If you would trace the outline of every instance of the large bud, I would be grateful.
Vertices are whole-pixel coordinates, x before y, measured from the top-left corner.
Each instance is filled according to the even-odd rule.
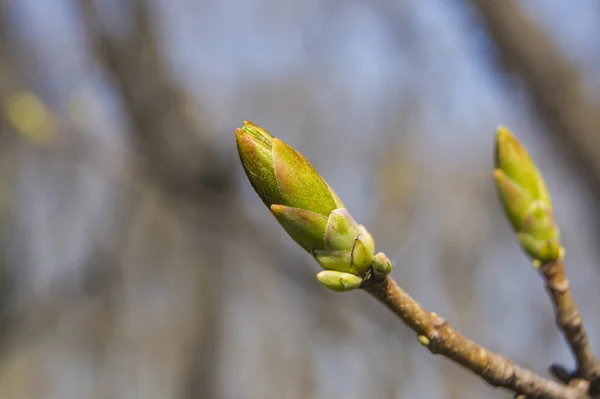
[[[552,206],[549,194],[541,174],[523,146],[516,139],[507,128],[500,126],[496,132],[495,165],[494,176],[496,184],[506,215],[511,223],[522,248],[533,260],[534,266],[538,267],[542,264],[559,259],[563,256],[564,250],[559,243],[560,233],[553,216]]]
[[[241,161],[247,176],[256,192],[291,238],[314,257],[324,269],[331,272],[320,275],[319,280],[329,288],[340,291],[340,282],[344,282],[345,290],[357,287],[356,279],[350,279],[346,274],[351,274],[361,279],[371,264],[374,252],[374,241],[364,226],[357,224],[334,191],[303,156],[278,138],[274,138],[265,130],[246,120],[242,127],[236,130],[236,141]],[[345,284],[351,280],[352,284]]]

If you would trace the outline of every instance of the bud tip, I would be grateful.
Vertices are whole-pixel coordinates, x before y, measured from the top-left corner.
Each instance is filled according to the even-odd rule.
[[[498,125],[496,129],[496,135],[498,140],[503,140],[512,136],[511,132],[510,131],[506,126],[501,124],[502,125]]]

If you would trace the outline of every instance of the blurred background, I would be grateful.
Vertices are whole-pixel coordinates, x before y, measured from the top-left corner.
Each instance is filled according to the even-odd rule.
[[[600,220],[600,5],[597,1],[375,0],[0,0],[0,231],[2,255],[0,289],[0,397],[9,399],[216,398],[509,398],[510,394],[492,389],[466,371],[419,346],[414,334],[365,293],[333,294],[317,284],[318,265],[285,235],[248,184],[237,157],[233,132],[247,118],[301,151],[335,188],[356,219],[370,228],[380,249],[396,263],[392,276],[428,309],[440,313],[467,336],[543,374],[552,362],[574,365],[554,322],[552,310],[539,278],[521,252],[500,209],[491,179],[494,128],[505,123],[527,147],[547,178],[567,251],[567,270],[595,349],[600,351],[600,250],[598,243]]]

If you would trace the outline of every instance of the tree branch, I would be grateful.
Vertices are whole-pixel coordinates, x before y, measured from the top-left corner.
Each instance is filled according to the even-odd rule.
[[[564,265],[562,261],[556,261],[544,265],[540,268],[540,272],[545,281],[546,288],[550,295],[553,303],[557,325],[563,333],[577,362],[577,368],[576,375],[589,381],[593,381],[600,378],[600,364],[593,354],[589,344],[589,339],[586,331],[583,325],[583,319],[581,314],[575,303],[570,290],[569,282],[564,270]]]
[[[573,163],[587,180],[596,197],[600,197],[600,158],[596,155],[600,149],[600,136],[596,133],[600,127],[600,108],[587,98],[584,82],[574,66],[562,55],[551,40],[522,10],[517,1],[513,0],[497,1],[471,0],[472,4],[476,7],[497,47],[501,59],[506,69],[520,76],[528,89],[533,103],[549,129],[547,131],[561,141]],[[600,389],[600,365],[591,351],[580,313],[573,300],[562,262],[556,262],[543,266],[540,271],[546,282],[546,287],[551,296],[556,315],[557,324],[563,333],[576,359],[577,369],[572,377],[584,378],[592,383],[591,394]]]
[[[367,282],[363,288],[393,312],[418,334],[420,342],[434,354],[440,354],[468,369],[482,378],[492,386],[501,387],[530,398],[559,399],[580,399],[589,398],[584,389],[563,385],[544,378],[530,370],[520,367],[501,355],[491,352],[460,334],[451,327],[448,322],[435,313],[431,313],[426,310],[416,301],[400,288],[392,278],[388,276],[384,281],[378,282],[371,280]]]

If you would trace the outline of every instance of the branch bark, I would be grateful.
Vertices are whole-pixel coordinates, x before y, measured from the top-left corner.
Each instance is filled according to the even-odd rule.
[[[518,366],[505,357],[490,351],[465,337],[451,327],[448,322],[435,313],[431,313],[426,310],[415,300],[402,290],[392,278],[388,276],[384,281],[368,283],[362,288],[377,299],[395,314],[414,331],[418,334],[420,342],[434,354],[440,354],[461,365],[481,377],[490,385],[507,389],[517,394],[524,395],[529,398],[560,399],[590,399],[585,390],[561,384],[544,378],[532,371]]]
[[[577,367],[576,376],[583,378],[589,381],[594,381],[600,378],[600,364],[592,352],[589,343],[589,339],[583,324],[583,319],[579,310],[576,305],[569,286],[569,281],[565,273],[563,261],[556,261],[544,265],[540,268],[540,272],[545,281],[546,288],[551,297],[555,312],[557,325],[563,333],[577,362]]]
[[[577,166],[581,175],[585,177],[596,197],[600,197],[600,159],[597,155],[600,150],[600,107],[587,98],[583,81],[576,69],[560,52],[544,32],[523,11],[516,0],[495,1],[479,0],[470,0],[481,16],[507,70],[517,74],[527,86],[533,103],[548,128],[548,132],[561,143],[571,157],[570,162]],[[592,382],[592,392],[597,390],[595,386],[600,385],[600,365],[591,351],[580,313],[573,300],[562,262],[556,262],[544,266],[540,270],[546,282],[546,287],[551,296],[556,315],[557,324],[563,333],[577,362],[576,376]]]

